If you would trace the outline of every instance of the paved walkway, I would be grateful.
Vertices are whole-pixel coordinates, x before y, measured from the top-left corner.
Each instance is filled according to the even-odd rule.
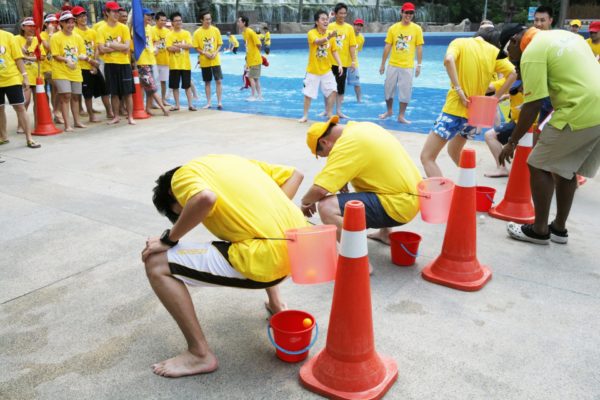
[[[192,399],[302,399],[319,398],[298,385],[298,365],[285,364],[276,358],[266,336],[264,292],[221,288],[191,289],[198,314],[212,348],[220,359],[220,370],[210,375],[168,380],[151,374],[150,365],[182,351],[184,341],[173,321],[150,290],[139,255],[147,236],[160,234],[169,223],[152,208],[151,191],[157,175],[196,156],[211,153],[234,153],[275,163],[287,163],[298,167],[306,176],[300,192],[305,191],[325,161],[312,158],[305,144],[305,126],[291,120],[212,111],[186,112],[139,122],[136,127],[99,125],[73,133],[39,138],[44,147],[36,151],[24,147],[24,138],[16,136],[13,110],[7,110],[11,143],[0,147],[0,198],[0,366],[0,399]],[[391,264],[388,247],[370,241],[368,250],[376,271],[371,281],[376,345],[379,352],[393,356],[398,361],[400,376],[386,397],[393,399],[600,399],[600,280],[598,212],[599,178],[594,178],[578,191],[570,220],[570,244],[537,246],[507,240],[504,222],[483,216],[478,221],[478,256],[494,273],[492,281],[480,292],[465,293],[422,281],[419,271],[440,252],[445,226],[424,224],[419,217],[404,228],[424,236],[417,266],[402,269]],[[289,306],[312,312],[323,329],[315,349],[324,348],[333,285],[299,286],[287,280],[281,289]],[[501,196],[507,179],[483,179],[483,171],[491,167],[492,159],[482,143],[470,144],[478,150],[478,183],[498,188]],[[426,135],[399,133],[395,134],[417,162]],[[440,160],[449,177],[457,178],[457,170],[444,152]],[[203,227],[190,234],[197,239],[210,241],[210,234]]]

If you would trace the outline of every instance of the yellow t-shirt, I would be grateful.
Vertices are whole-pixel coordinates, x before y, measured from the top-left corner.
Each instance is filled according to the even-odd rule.
[[[262,64],[262,57],[260,53],[260,48],[256,46],[261,45],[261,43],[257,34],[251,28],[246,28],[243,33],[243,38],[245,42],[246,50],[246,62],[249,67],[260,65]]]
[[[317,29],[313,27],[307,34],[309,50],[309,55],[307,68],[307,72],[316,75],[323,75],[330,71],[332,66],[330,56],[332,52],[337,51],[337,47],[335,39],[333,37],[320,45],[315,44],[315,40],[323,38],[327,36],[329,32],[319,33]]]
[[[231,44],[232,44],[234,48],[238,48],[239,47],[239,43],[238,41],[233,34],[231,35],[229,35],[228,39]]]
[[[356,68],[360,67],[359,66],[359,59],[358,54],[363,48],[365,39],[363,35],[361,34],[359,34],[356,38],[357,43],[356,54],[357,61],[356,62]]]
[[[420,26],[412,22],[408,25],[404,25],[401,21],[393,25],[388,29],[385,41],[385,43],[391,45],[391,54],[389,64],[391,66],[402,68],[414,68],[414,62],[416,50],[416,47],[424,44],[423,33]]]
[[[511,120],[517,122],[520,115],[521,109],[524,99],[522,92],[519,92],[514,95],[510,95],[510,116]]]
[[[26,45],[27,40],[23,35],[14,36],[20,48],[22,49],[26,48],[26,52],[22,51],[23,55],[29,57],[35,57],[35,50],[37,46],[38,42],[36,37],[33,37],[30,45],[27,48]],[[36,79],[38,76],[38,61],[30,61],[24,59],[25,68],[27,72],[28,76],[28,81],[30,85],[36,85]]]
[[[169,55],[169,68],[173,70],[191,70],[191,64],[190,59],[189,50],[182,50],[176,53],[170,52]],[[182,29],[178,32],[174,31],[170,32],[167,36],[166,43],[167,48],[176,44],[192,44],[192,37],[189,31]]]
[[[107,23],[105,20],[101,20],[93,25],[92,28],[93,29],[96,31],[97,31],[102,27],[108,24]]]
[[[290,268],[285,240],[262,240],[258,238],[285,238],[285,230],[308,226],[300,210],[283,192],[280,187],[292,174],[295,168],[252,161],[233,155],[208,155],[193,160],[183,166],[174,174],[171,184],[172,192],[180,205],[184,207],[190,198],[205,189],[211,190],[217,197],[215,205],[203,222],[204,226],[219,239],[231,242],[228,254],[231,265],[246,277],[255,281],[268,282],[287,276],[290,272]]]
[[[157,25],[152,28],[152,38],[154,47],[159,50],[155,56],[157,65],[169,66],[169,53],[166,48],[166,40],[167,36],[170,32],[170,30],[166,28],[159,29]]]
[[[200,55],[200,65],[203,69],[205,67],[220,66],[220,61],[219,50],[223,43],[219,29],[215,26],[211,26],[206,29],[202,27],[199,28],[194,32],[192,42],[194,47],[204,52],[216,54],[216,58],[212,59],[207,58],[204,54]]]
[[[474,38],[459,38],[452,41],[449,46],[446,54],[450,54],[454,56],[459,84],[467,98],[473,96],[484,96],[493,78],[494,72],[507,76],[515,70],[514,65],[507,59],[497,60],[498,48],[486,42],[480,37]],[[442,111],[445,113],[464,118],[468,118],[467,109],[462,103],[459,96],[452,87],[447,94],[446,101]]]
[[[346,23],[340,25],[333,21],[328,27],[327,31],[330,32],[334,30],[337,32],[337,36],[333,38],[335,40],[339,56],[343,67],[350,67],[352,60],[350,52],[350,47],[357,45],[354,29],[350,24]],[[330,59],[332,65],[337,65],[337,63],[331,54]]]
[[[592,50],[592,51],[599,63],[600,61],[600,42],[596,44],[593,43],[590,37],[586,41]]]
[[[387,214],[395,220],[401,223],[406,223],[413,219],[419,210],[419,205],[417,187],[422,178],[416,166],[399,141],[390,133],[378,125],[369,122],[349,123],[344,129],[342,134],[334,145],[327,159],[326,167],[315,177],[314,183],[333,194],[338,192],[349,181],[357,192],[371,192],[376,194]]]
[[[264,45],[267,46],[271,46],[271,36],[270,32],[266,32],[264,35]]]
[[[44,45],[40,46],[42,58],[41,69],[42,73],[51,72],[52,67],[51,66],[51,60],[52,56],[50,51]],[[43,31],[39,34],[42,41],[46,41],[49,45],[50,40],[50,36],[47,31]]]
[[[77,34],[66,35],[62,31],[53,35],[50,40],[51,51],[54,56],[52,60],[52,79],[56,79],[67,80],[75,82],[83,82],[81,68],[78,57],[85,54],[86,48],[83,39]],[[65,62],[56,60],[57,55],[71,60],[76,65],[76,69],[70,69]]]
[[[153,30],[151,26],[147,25],[146,27],[145,25],[146,46],[142,52],[137,62],[137,65],[156,65],[156,60],[154,52],[155,50],[153,43]]]
[[[73,32],[77,34],[83,39],[86,51],[85,50],[85,55],[93,60],[95,58],[97,33],[94,29],[88,28],[84,30],[77,27],[75,27]],[[82,70],[91,70],[92,68],[91,64],[86,61],[80,60],[79,62]]]
[[[0,51],[0,87],[6,87],[20,85],[23,83],[22,75],[17,66],[15,60],[23,57],[22,51],[15,38],[12,34],[3,30],[0,30],[0,47],[4,51]]]
[[[97,31],[97,43],[105,45],[110,42],[124,44],[127,42],[131,42],[131,35],[127,26],[121,23],[118,23],[113,27],[106,23],[100,26]],[[130,64],[130,53],[129,50],[125,52],[119,51],[114,51],[110,53],[104,53],[103,56],[105,63],[110,64]]]

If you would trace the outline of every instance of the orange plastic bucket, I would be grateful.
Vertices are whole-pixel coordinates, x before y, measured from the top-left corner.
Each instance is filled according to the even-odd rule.
[[[467,113],[468,117],[468,125],[476,127],[493,127],[495,119],[498,100],[495,96],[471,96],[469,100]]]
[[[417,188],[419,195],[419,199],[421,215],[422,220],[426,222],[435,224],[446,223],[448,218],[454,187],[454,182],[448,178],[440,177],[426,178],[418,184]]]
[[[317,225],[313,226],[287,230],[285,234],[292,275],[292,279],[295,283],[304,284],[313,284],[331,281],[335,279],[337,263],[336,236],[336,226],[332,225]]]
[[[488,212],[492,205],[494,201],[494,196],[496,192],[496,188],[481,186],[476,186],[476,210],[479,212]]]
[[[313,316],[306,312],[297,310],[286,310],[275,314],[271,318],[267,327],[267,333],[270,340],[276,349],[276,354],[278,358],[285,362],[294,363],[304,360],[308,355],[310,349],[316,342],[318,335],[318,327]],[[315,328],[315,334],[311,342],[313,327]],[[273,335],[271,335],[271,327],[273,331]],[[305,321],[310,323],[306,325]]]
[[[418,255],[418,248],[421,240],[421,236],[413,232],[401,231],[397,231],[389,234],[391,253],[391,258],[393,263],[399,266],[413,266]]]

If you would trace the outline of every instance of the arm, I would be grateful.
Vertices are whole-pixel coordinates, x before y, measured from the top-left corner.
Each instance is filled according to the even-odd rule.
[[[357,56],[356,58],[357,50],[356,52],[357,46],[352,46],[348,49],[350,49],[351,58],[352,62],[350,68],[355,70],[357,62]]]
[[[108,44],[110,44],[110,48],[114,50],[115,51],[120,51],[125,52],[129,51],[130,47],[130,42],[131,41],[127,40],[123,43],[117,43],[113,42]]]
[[[451,54],[446,54],[444,61],[444,65],[454,90],[456,91],[460,98],[465,107],[469,102],[460,85],[456,68],[455,57]]]
[[[293,173],[288,179],[287,181],[280,186],[281,189],[286,195],[290,200],[293,199],[299,187],[302,182],[304,177],[302,173],[295,169]]]
[[[304,215],[308,217],[312,216],[316,211],[316,203],[328,195],[329,193],[327,190],[317,185],[313,184],[311,187],[303,197],[301,201],[301,209]]]
[[[534,123],[541,109],[542,105],[543,99],[539,99],[528,103],[523,104],[516,127],[515,127],[507,144],[503,146],[502,150],[499,156],[499,161],[500,165],[504,166],[506,162],[510,162],[513,157],[514,151],[519,141]]]
[[[517,79],[517,73],[514,71],[512,71],[505,80],[505,82],[498,90],[495,94],[496,98],[500,100],[503,95],[509,90]]]
[[[337,63],[338,66],[340,66],[339,71],[339,75],[340,77],[343,73],[342,63],[338,53],[337,50],[333,50],[335,51],[332,51],[332,55]]]
[[[335,31],[331,31],[327,36],[316,39],[315,39],[313,43],[317,45],[320,45],[325,43],[333,37],[335,37],[337,36],[337,32]]]
[[[423,46],[421,45],[416,47],[417,53],[417,65],[415,73],[416,78],[417,77],[420,75],[422,64],[423,50]]]
[[[386,43],[383,52],[381,65],[379,70],[380,74],[383,74],[385,70],[385,64],[391,50],[391,44]]]
[[[23,87],[25,88],[29,88],[28,75],[26,71],[24,62],[22,58],[19,58],[15,60],[18,69],[21,73],[23,77]]]

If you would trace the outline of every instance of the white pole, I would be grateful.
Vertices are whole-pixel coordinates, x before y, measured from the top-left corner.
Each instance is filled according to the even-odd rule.
[[[487,18],[487,10],[488,0],[485,0],[484,4],[484,8],[482,20],[486,20]]]

